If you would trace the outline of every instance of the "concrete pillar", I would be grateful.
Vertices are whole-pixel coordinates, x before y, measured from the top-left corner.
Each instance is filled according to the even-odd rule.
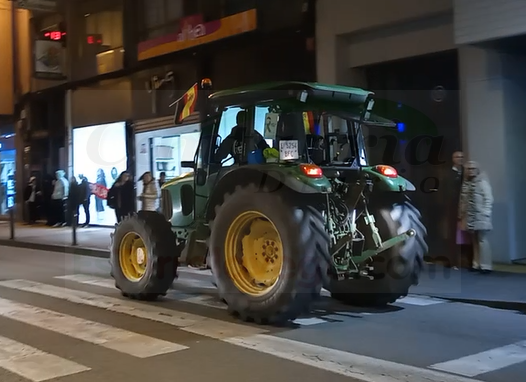
[[[493,218],[494,230],[491,235],[491,241],[495,262],[507,263],[525,256],[526,243],[518,240],[526,236],[526,226],[522,220],[523,216],[526,211],[526,200],[520,196],[526,185],[523,156],[526,139],[526,109],[523,104],[526,97],[526,76],[521,73],[526,63],[524,59],[489,49],[472,46],[459,48],[459,74],[460,78],[463,145],[468,158],[479,162],[483,170],[487,172],[492,185],[495,200]]]

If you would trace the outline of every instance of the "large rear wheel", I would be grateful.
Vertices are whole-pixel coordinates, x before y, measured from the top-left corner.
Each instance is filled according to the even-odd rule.
[[[137,214],[126,218],[117,226],[112,236],[110,259],[112,277],[115,279],[115,286],[120,289],[123,295],[131,298],[143,300],[154,300],[161,295],[165,295],[177,275],[178,260],[181,250],[177,245],[175,236],[171,229],[170,224],[162,215],[155,212],[142,211]]]
[[[322,215],[312,207],[304,207],[292,204],[283,192],[268,192],[260,191],[253,185],[245,187],[238,187],[234,193],[226,196],[224,202],[216,208],[216,217],[211,223],[210,254],[211,265],[220,296],[227,304],[230,312],[246,321],[254,321],[261,324],[274,324],[294,319],[308,310],[313,299],[321,293],[323,274],[327,273],[325,263],[321,259],[328,247],[328,238],[325,232]]]
[[[421,213],[407,199],[400,202],[376,204],[371,205],[371,212],[374,216],[383,241],[412,229],[416,230],[416,235],[384,252],[374,257],[371,264],[374,269],[371,273],[375,280],[364,279],[339,281],[331,280],[330,289],[332,297],[348,304],[362,306],[381,306],[392,303],[407,295],[411,286],[418,284],[419,276],[424,264],[424,257],[428,250],[428,246],[425,239],[427,231],[421,220]],[[374,247],[369,228],[362,223],[359,227],[366,237],[365,249]]]

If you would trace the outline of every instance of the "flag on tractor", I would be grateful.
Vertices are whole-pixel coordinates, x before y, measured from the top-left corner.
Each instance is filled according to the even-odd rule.
[[[198,92],[198,84],[196,83],[177,101],[176,112],[176,122],[181,123],[184,119],[188,117],[194,113],[197,102]]]
[[[305,132],[307,134],[311,134],[315,135],[318,134],[317,131],[315,124],[314,115],[312,112],[303,112],[303,117]]]

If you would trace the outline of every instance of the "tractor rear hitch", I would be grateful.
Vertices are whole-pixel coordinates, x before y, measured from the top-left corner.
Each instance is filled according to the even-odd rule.
[[[391,238],[385,241],[376,249],[372,249],[364,251],[361,256],[353,257],[353,261],[360,262],[379,254],[408,239],[415,236],[417,232],[413,229],[411,229],[401,234]]]

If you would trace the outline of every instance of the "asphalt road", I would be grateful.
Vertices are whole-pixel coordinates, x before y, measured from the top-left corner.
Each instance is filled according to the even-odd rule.
[[[384,311],[370,311],[341,305],[326,297],[316,303],[311,314],[284,328],[260,327],[239,322],[229,316],[223,304],[218,301],[208,273],[183,268],[173,289],[164,300],[154,303],[143,303],[122,298],[109,277],[108,260],[56,253],[4,247],[0,247],[0,382],[48,381],[61,382],[132,382],[153,379],[157,382],[180,380],[203,382],[212,380],[264,382],[316,381],[417,382],[459,382],[470,381],[505,382],[523,380],[526,373],[526,316],[519,313],[414,296],[403,299]]]

